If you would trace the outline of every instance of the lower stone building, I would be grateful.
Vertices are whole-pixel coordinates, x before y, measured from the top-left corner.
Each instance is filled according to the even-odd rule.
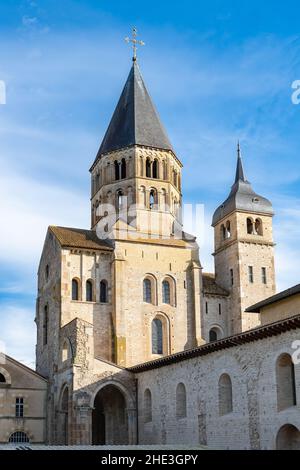
[[[46,420],[47,380],[37,373],[9,356],[1,356],[2,358],[0,365],[0,443],[41,443],[45,442],[47,438],[46,431]]]

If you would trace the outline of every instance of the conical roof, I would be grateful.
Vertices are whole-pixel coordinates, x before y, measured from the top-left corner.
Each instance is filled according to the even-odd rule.
[[[133,64],[117,105],[98,152],[96,160],[103,154],[130,146],[135,145],[139,145],[167,150],[173,150],[172,146],[153,103],[149,95],[140,72],[137,62],[133,60]]]

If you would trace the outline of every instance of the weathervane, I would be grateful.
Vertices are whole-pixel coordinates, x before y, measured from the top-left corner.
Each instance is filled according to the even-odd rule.
[[[136,61],[137,59],[137,45],[143,46],[146,44],[142,41],[137,39],[136,40],[138,31],[137,30],[134,26],[132,29],[132,38],[126,37],[125,40],[128,44],[131,43],[132,43],[133,51],[133,61]]]

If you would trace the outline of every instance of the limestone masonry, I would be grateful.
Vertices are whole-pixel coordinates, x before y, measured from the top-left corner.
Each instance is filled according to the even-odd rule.
[[[15,431],[23,433],[22,438],[33,443],[46,442],[53,445],[126,444],[161,444],[202,445],[219,449],[300,449],[300,367],[297,360],[297,343],[300,339],[300,286],[276,295],[272,222],[274,212],[270,201],[255,193],[245,175],[239,145],[236,172],[228,198],[216,210],[213,217],[215,274],[203,272],[196,238],[185,232],[182,226],[181,163],[169,140],[145,86],[138,65],[135,60],[96,158],[91,167],[91,230],[49,226],[38,270],[36,372],[26,370],[34,379],[30,386],[39,389],[40,411],[32,409],[33,391],[22,392],[32,414],[36,413],[39,420],[24,422],[28,411],[17,421],[8,417],[14,410],[0,408],[0,442],[8,442]],[[0,393],[4,390],[11,408],[17,407],[10,386],[10,361],[0,369]]]

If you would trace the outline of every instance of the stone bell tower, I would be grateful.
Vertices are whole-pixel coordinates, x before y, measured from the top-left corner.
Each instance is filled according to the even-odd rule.
[[[214,227],[215,239],[215,249],[214,254],[215,264],[216,282],[231,293],[229,311],[229,334],[238,333],[260,325],[259,314],[244,312],[247,307],[275,293],[275,280],[272,223],[273,211],[272,204],[265,198],[256,194],[245,177],[239,143],[238,145],[238,154],[235,180],[228,198],[216,210],[213,216],[212,226]]]
[[[121,219],[130,224],[133,229],[146,236],[151,232],[151,236],[156,238],[165,237],[170,237],[176,227],[181,227],[181,172],[182,164],[176,156],[144,83],[135,56],[132,67],[116,108],[94,162],[90,170],[91,174],[91,226],[94,230],[99,221],[98,229],[108,231],[114,223],[114,218],[109,219],[107,215],[111,213],[112,208],[115,213],[115,220]]]

